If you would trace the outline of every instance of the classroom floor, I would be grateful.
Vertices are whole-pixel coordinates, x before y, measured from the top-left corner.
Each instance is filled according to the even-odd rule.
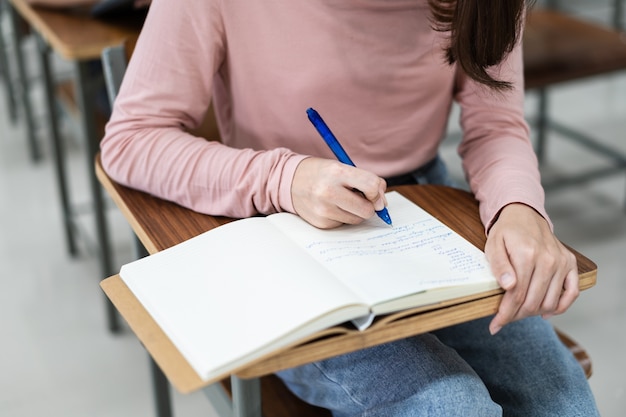
[[[29,158],[23,121],[11,122],[4,98],[4,90],[0,87],[0,273],[3,289],[0,293],[0,328],[3,334],[0,349],[0,416],[31,417],[46,415],[52,417],[155,417],[151,391],[147,355],[129,329],[115,336],[107,332],[103,294],[98,288],[99,267],[90,245],[81,243],[80,255],[71,258],[66,251],[49,146],[47,139],[37,71],[32,64],[33,96],[36,103],[37,134],[44,152],[43,159],[35,164]],[[572,188],[548,193],[547,208],[561,240],[588,256],[599,265],[598,285],[582,294],[574,306],[564,315],[553,319],[556,324],[588,350],[593,362],[594,373],[590,381],[603,417],[623,417],[626,406],[626,284],[626,175],[622,173]],[[605,142],[626,152],[626,73],[569,85],[553,90],[552,112],[561,121],[604,138]],[[85,172],[87,168],[83,146],[69,123],[65,128],[68,162],[72,176],[72,194],[86,236],[93,236]],[[604,161],[574,147],[557,136],[552,136],[550,143],[547,173],[562,173]],[[116,261],[119,265],[132,259],[131,233],[125,221],[111,203],[108,215]],[[202,392],[184,396],[173,392],[175,416],[217,416]],[[444,148],[444,155],[455,175],[459,175],[454,143]],[[528,114],[533,115],[535,98],[528,95]],[[62,72],[67,69],[62,61],[57,63]],[[33,45],[26,41],[26,49],[32,52]]]

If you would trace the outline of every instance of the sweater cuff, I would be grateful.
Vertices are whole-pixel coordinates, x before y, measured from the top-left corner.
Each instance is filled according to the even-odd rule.
[[[309,158],[309,156],[303,155],[292,155],[287,161],[283,167],[279,188],[278,201],[281,210],[295,214],[291,193],[291,188],[295,172],[298,166],[304,159]]]
[[[529,195],[522,196],[518,195],[517,198],[504,199],[500,199],[490,205],[486,204],[481,204],[480,209],[481,218],[485,227],[485,233],[488,234],[490,229],[497,220],[503,208],[511,204],[523,204],[533,209],[546,220],[551,230],[553,230],[553,224],[545,209],[542,199],[533,198],[533,196]]]

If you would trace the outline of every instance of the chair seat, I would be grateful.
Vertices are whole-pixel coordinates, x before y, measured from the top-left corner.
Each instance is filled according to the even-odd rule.
[[[608,28],[585,21],[555,11],[535,9],[529,12],[523,40],[524,44],[525,85],[526,89],[540,88],[559,83],[619,70],[626,69],[626,35]]]
[[[570,351],[576,359],[582,368],[587,378],[590,378],[592,374],[592,364],[591,359],[585,349],[567,335],[558,329],[555,329],[558,336],[561,341]]]

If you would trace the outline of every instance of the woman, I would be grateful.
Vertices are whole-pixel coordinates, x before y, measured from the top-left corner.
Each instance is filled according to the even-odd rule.
[[[101,145],[104,168],[115,180],[204,213],[236,217],[290,210],[321,229],[362,222],[384,207],[386,184],[448,181],[437,155],[453,100],[460,104],[464,136],[459,148],[468,182],[480,203],[480,214],[488,236],[485,250],[495,275],[506,292],[496,316],[280,372],[280,376],[290,389],[306,401],[330,409],[335,416],[566,416],[593,416],[598,414],[582,369],[558,340],[546,318],[565,312],[579,294],[575,257],[555,238],[543,206],[543,193],[523,111],[523,82],[520,35],[525,9],[524,0],[314,0],[300,1],[188,0],[183,5],[172,0],[155,0],[152,4]],[[339,164],[309,123],[305,111],[310,106],[320,111],[359,168]],[[200,124],[212,99],[223,143],[192,136],[189,131]]]

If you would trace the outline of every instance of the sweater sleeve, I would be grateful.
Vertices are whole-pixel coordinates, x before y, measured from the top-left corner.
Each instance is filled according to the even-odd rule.
[[[206,214],[245,217],[259,213],[265,214],[280,211],[293,211],[290,193],[291,182],[297,165],[304,157],[284,148],[267,150],[235,149],[209,139],[194,136],[188,132],[201,123],[209,106],[214,80],[225,60],[225,43],[219,0],[187,0],[184,8],[175,0],[155,0],[152,4],[126,73],[101,145],[101,154],[104,169],[115,181]]]
[[[459,68],[457,71],[456,98],[461,108],[461,125],[464,137],[459,147],[459,152],[470,187],[480,204],[480,215],[487,232],[496,219],[501,209],[510,203],[523,203],[533,208],[552,225],[544,207],[544,193],[540,180],[537,160],[529,136],[529,128],[524,117],[524,94],[522,49],[519,43],[502,63],[490,71],[497,78],[511,82],[513,89],[500,92],[493,91],[471,80]]]

